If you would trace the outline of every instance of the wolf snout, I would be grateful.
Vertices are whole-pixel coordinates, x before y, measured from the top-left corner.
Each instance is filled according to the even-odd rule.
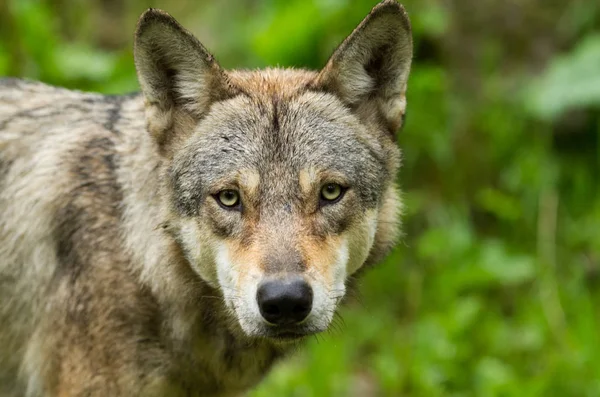
[[[297,276],[292,278],[267,280],[260,284],[257,293],[257,301],[261,315],[269,323],[275,325],[292,325],[297,324],[305,320],[311,311],[313,300],[313,291],[310,285],[301,277]]]

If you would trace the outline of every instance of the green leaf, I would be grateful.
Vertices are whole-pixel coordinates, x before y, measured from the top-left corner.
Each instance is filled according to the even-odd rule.
[[[533,257],[522,255],[512,255],[507,252],[503,244],[498,241],[491,240],[481,246],[482,247],[479,265],[491,279],[496,281],[506,286],[515,285],[532,280],[536,274],[535,263]]]
[[[600,34],[596,34],[585,39],[571,52],[555,59],[543,74],[533,81],[526,91],[526,98],[530,111],[535,115],[544,119],[555,119],[567,110],[600,104]]]

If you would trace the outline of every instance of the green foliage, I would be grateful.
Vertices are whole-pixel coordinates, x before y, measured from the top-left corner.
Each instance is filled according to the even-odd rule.
[[[542,76],[531,87],[530,99],[532,111],[541,117],[548,118],[553,118],[570,109],[575,109],[587,106],[600,104],[600,74],[597,69],[600,64],[600,33],[588,36],[570,53],[556,58]]]
[[[531,110],[540,117],[549,118],[555,118],[565,111],[571,109],[575,109],[587,106],[600,104],[600,74],[597,69],[600,64],[600,33],[585,38],[572,52],[556,58],[542,76],[532,85],[530,94]]]
[[[398,134],[404,163],[400,178],[406,207],[404,240],[382,265],[368,272],[361,282],[361,299],[344,308],[334,330],[311,340],[308,346],[280,365],[251,396],[600,396],[600,292],[600,202],[598,192],[600,129],[600,5],[593,2],[523,2],[479,1],[406,0],[415,36],[415,59],[409,86],[407,127]],[[319,68],[333,50],[371,8],[375,1],[325,0],[234,0],[201,5],[186,1],[90,1],[8,0],[5,11],[0,7],[0,74],[23,76],[73,88],[113,93],[133,91],[137,86],[131,53],[131,38],[136,16],[148,5],[166,9],[198,35],[227,67],[254,67],[272,65]]]

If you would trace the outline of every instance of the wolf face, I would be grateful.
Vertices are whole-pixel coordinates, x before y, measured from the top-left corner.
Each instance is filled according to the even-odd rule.
[[[139,79],[145,96],[148,129],[156,141],[167,168],[163,180],[168,193],[169,228],[198,276],[222,293],[229,310],[247,336],[290,340],[327,329],[346,290],[346,280],[360,268],[381,258],[395,242],[400,205],[394,181],[399,165],[399,152],[393,136],[402,123],[406,105],[405,94],[412,53],[410,26],[404,10],[394,1],[383,1],[340,46],[320,73],[298,70],[224,71],[202,45],[171,17],[161,11],[150,10],[141,17],[136,35],[135,56]]]

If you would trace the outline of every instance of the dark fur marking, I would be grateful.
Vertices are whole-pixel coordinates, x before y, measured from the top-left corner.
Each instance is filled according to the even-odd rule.
[[[209,216],[211,229],[215,235],[221,238],[226,238],[231,236],[233,232],[233,228],[230,222],[225,222],[217,220],[214,216]],[[227,210],[222,210],[225,211]]]
[[[107,120],[103,125],[106,129],[117,135],[120,135],[120,132],[116,125],[121,119],[121,113],[123,102],[129,98],[128,96],[113,96],[111,97],[107,97],[108,102],[112,104],[112,107],[108,111],[108,116]]]
[[[3,275],[1,276],[0,277],[0,284],[11,284],[11,285],[17,282],[17,278],[13,276],[7,275]]]
[[[332,231],[335,234],[340,234],[347,230],[352,224],[355,217],[345,216],[332,224],[334,227]]]
[[[74,161],[72,172],[77,175],[78,183],[64,199],[65,203],[58,211],[56,215],[56,224],[54,233],[57,246],[57,254],[60,265],[57,270],[57,277],[68,276],[72,283],[76,281],[87,266],[93,265],[90,261],[94,254],[102,251],[111,252],[118,248],[105,241],[97,242],[96,236],[105,235],[114,236],[118,234],[114,221],[120,217],[120,210],[113,205],[122,201],[122,193],[117,183],[115,157],[113,152],[114,144],[108,137],[94,137],[85,143],[83,152],[78,161]]]
[[[225,342],[226,347],[223,355],[226,366],[231,369],[234,365],[234,361],[238,353],[238,349],[237,345],[236,340],[231,333],[227,332],[225,336],[226,344]]]
[[[76,234],[78,227],[81,222],[80,220],[84,215],[83,209],[76,207],[70,203],[60,209],[56,214],[57,224],[55,231],[56,241],[57,246],[56,249],[57,256],[60,265],[57,269],[57,276],[61,278],[64,276],[69,276],[71,282],[75,282],[80,276],[82,269],[81,263],[83,259],[79,258],[78,252],[75,248]]]
[[[23,117],[28,117],[33,111],[40,110],[47,108],[47,106],[41,106],[30,109],[27,109],[16,113],[0,122],[0,130],[5,130],[8,125],[16,119]],[[53,116],[59,114],[59,113],[60,112],[56,111],[50,114],[50,116]]]
[[[275,133],[279,133],[280,129],[279,120],[279,109],[278,109],[280,101],[278,97],[274,95],[273,94],[272,101],[272,107],[273,111],[272,122],[273,129]]]
[[[6,176],[10,170],[10,168],[12,165],[12,160],[8,159],[4,159],[0,158],[0,189]]]
[[[365,71],[375,80],[375,85],[371,95],[381,90],[382,88],[391,77],[389,70],[386,70],[385,63],[391,52],[392,48],[390,44],[385,44],[373,51],[373,56],[365,66]]]
[[[67,104],[67,105],[56,110],[43,115],[38,115],[34,114],[34,112],[46,109],[48,109],[47,105],[36,107],[18,112],[0,122],[0,130],[6,129],[9,124],[18,119],[35,119],[39,120],[41,119],[52,118],[59,115],[63,113],[67,110],[71,110],[85,114],[89,113],[89,109],[85,107],[81,106],[77,104]],[[35,129],[31,129],[31,133],[35,133]]]

